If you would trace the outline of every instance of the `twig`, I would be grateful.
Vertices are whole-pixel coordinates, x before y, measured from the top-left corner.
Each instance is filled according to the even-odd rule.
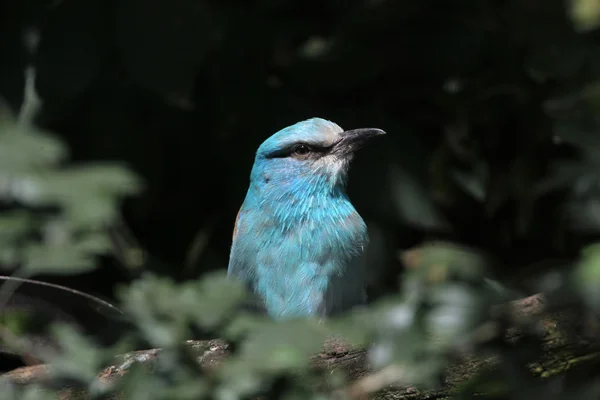
[[[36,68],[33,62],[31,61],[26,67],[24,71],[25,83],[24,88],[23,101],[18,116],[18,124],[22,127],[28,126],[32,124],[40,109],[42,104],[42,102],[35,89],[36,73]],[[40,39],[38,29],[32,28],[24,33],[24,44],[31,58],[33,59],[36,55]]]

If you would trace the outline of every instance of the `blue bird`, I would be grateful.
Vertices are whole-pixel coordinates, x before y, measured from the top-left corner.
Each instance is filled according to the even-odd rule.
[[[323,317],[349,309],[364,302],[366,298],[360,259],[368,242],[367,227],[346,194],[346,185],[349,166],[354,153],[372,138],[384,134],[383,130],[371,128],[345,131],[335,123],[319,118],[312,118],[282,129],[263,142],[258,149],[250,177],[250,187],[236,219],[228,269],[228,275],[244,282],[259,296],[269,316],[275,319],[312,316]]]

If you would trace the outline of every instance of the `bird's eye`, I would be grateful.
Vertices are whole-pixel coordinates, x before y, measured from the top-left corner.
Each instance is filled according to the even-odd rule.
[[[311,152],[311,148],[307,145],[303,144],[296,144],[292,149],[292,153],[295,155],[302,156],[306,155]]]

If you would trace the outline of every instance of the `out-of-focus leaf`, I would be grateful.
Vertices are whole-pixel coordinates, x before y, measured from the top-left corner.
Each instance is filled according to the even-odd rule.
[[[34,314],[28,310],[16,308],[17,309],[8,309],[7,311],[3,311],[0,315],[0,325],[4,328],[8,329],[11,333],[22,337],[31,332],[30,330],[35,327]]]
[[[469,173],[457,170],[451,171],[451,176],[463,191],[468,194],[474,199],[481,203],[485,202],[486,194],[485,181],[486,177],[481,175],[483,173],[477,174],[473,173]]]
[[[595,244],[586,248],[582,254],[582,258],[573,275],[575,284],[581,292],[586,303],[597,312],[600,310],[600,290],[597,289],[600,287],[600,244]]]
[[[423,329],[419,323],[418,305],[409,301],[400,304],[387,304],[379,308],[376,319],[378,323],[376,339],[369,350],[369,359],[373,368],[378,369],[391,365],[398,367],[402,372],[400,383],[405,382],[432,387],[436,386],[436,378],[444,365],[444,352],[435,350],[434,339]]]
[[[95,381],[97,375],[103,365],[110,357],[92,342],[66,325],[56,325],[53,329],[53,336],[63,350],[62,354],[51,356],[51,374],[56,377],[72,379],[76,381],[86,383]]]
[[[147,400],[161,399],[167,387],[167,384],[164,379],[150,377],[149,372],[141,365],[137,364],[132,366],[128,372],[121,381],[119,386],[125,398],[133,400]]]
[[[587,175],[594,170],[594,166],[587,163],[575,162],[558,162],[551,166],[548,175],[537,183],[532,189],[533,193],[538,196],[549,193],[555,190],[563,190],[574,186],[578,186],[577,183]]]
[[[136,193],[140,188],[139,178],[123,166],[114,164],[91,164],[67,169],[47,171],[48,167],[56,164],[66,156],[66,149],[58,140],[49,135],[27,127],[17,126],[5,109],[0,115],[0,197],[9,200],[15,199],[30,205],[59,205],[65,207],[66,214],[83,225],[104,223],[116,216],[116,203],[120,196]]]
[[[579,112],[585,115],[586,111],[592,111],[592,114],[588,116],[595,119],[593,120],[597,121],[599,119],[597,114],[600,110],[600,81],[596,80],[591,82],[584,86],[578,94],[586,104],[580,104],[579,103],[580,108]],[[595,144],[597,140],[592,133],[583,131],[585,132],[573,132],[574,134],[581,133],[588,134],[588,140],[596,139]],[[587,103],[588,107],[585,107]],[[572,110],[576,112],[578,110]]]
[[[596,173],[585,173],[573,179],[570,189],[570,193],[565,202],[564,207],[564,215],[571,228],[576,232],[595,233],[600,231],[600,186]]]
[[[372,312],[372,310],[365,308],[356,308],[351,312],[328,321],[329,330],[336,336],[343,337],[344,340],[355,346],[362,346],[367,347],[370,345],[370,341],[374,328],[378,322],[377,319],[378,314]]]
[[[416,177],[410,175],[409,172],[398,165],[391,165],[389,171],[390,183],[395,207],[402,220],[406,223],[413,226],[438,229],[443,229],[447,227],[447,223],[439,211],[434,204],[431,197],[422,185],[417,181]]]
[[[165,390],[164,398],[167,399],[171,398],[175,399],[175,398],[183,400],[195,400],[203,397],[207,392],[209,388],[207,383],[204,380],[200,379],[196,376],[186,376],[187,379],[170,387]]]
[[[38,384],[33,384],[25,386],[18,386],[8,382],[0,382],[0,391],[2,394],[4,400],[55,400],[57,396],[55,392]]]
[[[600,84],[597,80],[589,83],[577,91],[547,100],[543,105],[546,111],[553,118],[553,132],[555,136],[555,140],[562,141],[578,146],[586,158],[586,162],[596,162],[600,153],[600,139],[597,133],[598,126],[600,126],[600,119],[597,114],[600,110]]]
[[[192,284],[183,288],[182,297],[189,301],[185,304],[186,311],[190,316],[193,322],[203,329],[215,329],[232,316],[240,305],[244,300],[247,294],[243,285],[236,281],[227,278],[225,274],[221,271],[206,276],[196,284]]]
[[[227,360],[225,366],[219,371],[219,375],[224,379],[231,382],[230,391],[238,393],[248,393],[255,389],[261,375],[298,372],[309,365],[310,357],[321,350],[324,342],[331,333],[325,325],[313,320],[291,320],[282,322],[266,322],[252,330],[248,332],[239,354],[235,359]],[[239,378],[240,382],[234,382]]]
[[[72,188],[74,184],[81,190],[77,191],[89,195],[93,194],[118,196],[119,195],[134,194],[140,189],[141,185],[139,178],[128,169],[121,165],[118,165],[114,164],[94,164],[82,165],[58,171],[53,174],[40,175],[40,180],[44,185],[44,192],[48,198],[57,201],[73,200],[77,195],[76,193],[70,193],[65,189]]]
[[[387,144],[384,151],[388,165],[387,180],[386,184],[389,189],[392,205],[399,220],[411,226],[439,231],[446,231],[449,227],[448,223],[443,216],[434,201],[429,179],[431,166],[430,161],[432,155],[419,139],[418,135],[413,130],[405,128],[397,132],[393,132],[395,136],[385,137]],[[400,149],[400,153],[392,151],[392,146]]]
[[[75,225],[83,227],[93,227],[102,226],[117,216],[117,207],[121,196],[137,193],[141,186],[139,178],[129,170],[120,165],[93,165],[74,167],[69,169],[54,171],[32,175],[29,180],[31,189],[26,196],[20,196],[20,200],[33,205],[63,205],[64,213]]]
[[[99,234],[94,235],[90,234],[85,237],[78,240],[61,243],[48,243],[32,244],[24,249],[24,253],[23,268],[30,273],[78,273],[87,272],[95,268],[95,256],[109,252],[110,244],[106,236]]]
[[[377,220],[390,219],[398,224],[406,225],[419,229],[438,231],[446,231],[449,225],[435,204],[429,183],[430,153],[423,145],[416,134],[406,127],[393,120],[387,120],[375,112],[370,113],[364,112],[364,118],[373,117],[382,120],[380,127],[388,131],[387,135],[364,149],[354,162],[352,172],[353,176],[349,190],[351,199],[361,210],[361,214]],[[346,117],[355,119],[357,115],[350,115]]]
[[[447,344],[451,344],[471,333],[483,316],[479,314],[486,308],[477,306],[482,293],[475,290],[467,285],[459,284],[448,284],[436,289],[430,297],[431,301],[435,306],[427,316],[427,328],[436,343]]]
[[[35,220],[32,215],[24,211],[12,211],[0,214],[0,243],[2,243],[2,247],[4,247],[4,243],[9,242],[13,242],[21,238],[25,235],[30,233],[35,227]]]
[[[405,262],[409,268],[409,273],[412,275],[425,277],[429,282],[440,282],[453,279],[457,279],[465,281],[473,280],[478,281],[484,278],[485,274],[488,270],[488,260],[486,256],[473,249],[453,243],[440,241],[427,243],[422,246],[407,251],[404,255]]]
[[[329,333],[325,326],[313,320],[300,320],[281,323],[267,323],[250,333],[242,348],[241,359],[250,364],[261,365],[261,369],[269,371],[295,369],[308,364],[310,356],[318,353]]]
[[[596,0],[570,0],[570,12],[573,23],[577,30],[582,31],[589,31],[598,28],[600,25],[600,1]]]
[[[332,45],[332,41],[325,39],[321,37],[311,37],[305,42],[300,51],[303,57],[308,58],[317,58],[323,55],[329,51]]]
[[[588,59],[591,48],[576,34],[572,32],[572,28],[565,23],[565,19],[560,16],[552,21],[549,17],[547,23],[553,27],[552,31],[543,32],[535,31],[531,33],[530,41],[530,50],[525,61],[526,68],[531,76],[535,79],[542,82],[551,79],[567,79],[576,74],[585,64]],[[568,57],[564,56],[568,52]]]
[[[253,370],[248,366],[242,363],[237,363],[234,365],[228,364],[227,376],[223,378],[224,382],[216,390],[222,398],[231,399],[243,398],[249,394],[260,390],[262,386],[261,378],[259,373]]]
[[[403,278],[402,295],[400,299],[392,299],[379,305],[375,311],[372,324],[376,324],[376,340],[369,353],[370,360],[375,368],[382,368],[392,364],[402,372],[402,382],[409,382],[432,387],[438,384],[437,378],[447,364],[448,359],[456,347],[468,340],[469,336],[484,319],[487,308],[495,300],[493,296],[483,296],[486,292],[485,273],[488,269],[486,257],[470,249],[452,243],[432,242],[406,253],[404,257],[408,270]]]
[[[49,134],[38,130],[16,125],[15,121],[3,111],[0,115],[0,182],[13,178],[13,174],[37,171],[57,163],[65,158],[67,154],[67,149],[60,141]]]
[[[185,340],[189,324],[196,324],[200,329],[211,330],[220,327],[231,318],[237,308],[245,298],[244,287],[237,282],[225,278],[222,273],[217,273],[200,282],[187,282],[179,286],[168,280],[149,276],[139,280],[127,290],[121,293],[126,309],[132,316],[151,343],[155,343],[157,347],[169,347],[175,345],[180,341]]]
[[[179,298],[179,290],[172,281],[165,279],[160,279],[151,275],[147,275],[137,280],[126,290],[121,290],[120,295],[124,305],[124,310],[130,315],[144,337],[154,346],[162,348],[171,348],[186,339],[188,334],[186,316],[179,308],[181,302]]]
[[[270,320],[267,315],[260,315],[245,313],[239,313],[226,327],[223,331],[223,337],[227,339],[239,340],[245,337],[246,333],[252,330],[256,329],[262,324]]]

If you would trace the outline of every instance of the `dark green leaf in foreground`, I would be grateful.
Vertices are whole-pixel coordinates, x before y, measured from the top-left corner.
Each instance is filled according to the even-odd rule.
[[[456,347],[468,342],[468,338],[483,319],[485,310],[490,305],[482,302],[482,295],[485,288],[484,280],[486,268],[486,258],[474,251],[452,243],[434,242],[410,251],[409,271],[404,278],[402,296],[380,303],[375,312],[374,321],[379,321],[376,330],[377,339],[369,354],[374,367],[378,369],[390,365],[397,367],[401,373],[398,378],[402,382],[413,382],[429,387],[437,385],[439,374],[443,372],[448,360]]]

